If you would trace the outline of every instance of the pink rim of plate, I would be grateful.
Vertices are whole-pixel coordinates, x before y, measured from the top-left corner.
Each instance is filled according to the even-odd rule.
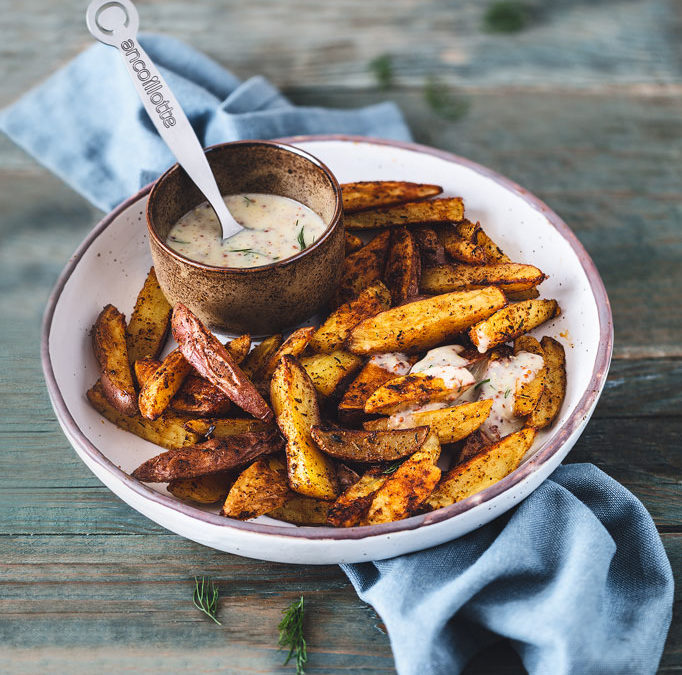
[[[56,381],[49,352],[49,341],[52,319],[63,289],[87,249],[121,213],[151,191],[152,183],[121,204],[99,222],[77,249],[61,273],[49,298],[43,318],[41,345],[41,360],[47,386],[55,411],[79,448],[91,459],[143,498],[205,523],[261,534],[316,540],[353,540],[411,530],[450,519],[474,507],[488,502],[522,481],[552,458],[589,415],[601,392],[607,376],[613,347],[613,325],[610,305],[603,282],[591,258],[570,228],[542,201],[509,179],[477,163],[448,152],[413,143],[392,141],[359,136],[333,135],[304,135],[275,139],[281,142],[291,144],[325,141],[337,141],[389,146],[429,155],[466,167],[492,180],[520,197],[543,215],[569,244],[576,254],[586,275],[597,306],[600,339],[590,385],[569,417],[552,437],[526,463],[494,485],[462,501],[436,511],[385,524],[348,528],[278,526],[232,519],[209,513],[157,492],[133,478],[111,462],[85,435],[71,415]]]

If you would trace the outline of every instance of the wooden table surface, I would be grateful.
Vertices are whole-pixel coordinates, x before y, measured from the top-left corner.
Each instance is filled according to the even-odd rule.
[[[567,461],[591,461],[633,491],[653,515],[678,578],[682,549],[680,485],[682,316],[678,297],[682,282],[682,17],[679,2],[660,0],[543,3],[530,1],[521,31],[503,34],[485,28],[485,4],[461,0],[285,1],[139,1],[143,26],[174,35],[203,50],[244,78],[261,72],[285,90],[295,103],[347,107],[393,98],[401,106],[418,141],[461,154],[502,172],[540,196],[568,222],[592,255],[606,283],[615,316],[616,347],[610,376],[596,413]],[[394,671],[389,642],[373,609],[359,600],[339,568],[268,564],[219,553],[175,536],[142,517],[108,491],[80,462],[58,427],[46,393],[39,360],[40,319],[50,288],[74,249],[102,214],[4,138],[0,140],[0,303],[2,338],[0,349],[0,613],[1,673],[288,672],[276,647],[279,612],[302,592],[308,605],[309,673],[374,673]],[[12,0],[0,0],[0,107],[90,44],[83,22],[84,2],[36,0],[27,8]],[[208,622],[191,604],[193,575],[209,574],[220,584],[222,628]],[[512,647],[502,642],[470,663],[466,673],[524,673]],[[674,620],[659,672],[682,671],[681,622]]]

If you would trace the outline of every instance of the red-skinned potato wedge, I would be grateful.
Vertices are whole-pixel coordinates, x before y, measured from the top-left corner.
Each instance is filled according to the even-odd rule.
[[[465,438],[460,450],[457,463],[462,463],[481,452],[485,448],[490,445],[490,443],[479,429],[478,429]]]
[[[496,483],[516,469],[533,442],[535,431],[529,428],[524,428],[518,432],[508,435],[464,462],[455,466],[444,475],[441,481],[424,503],[429,510],[439,509],[464,499]]]
[[[266,422],[251,418],[224,418],[220,419],[194,419],[186,420],[184,425],[186,429],[202,437],[208,437],[217,439],[224,438],[251,432],[260,432],[275,431],[276,427],[274,422]]]
[[[478,429],[489,416],[493,401],[486,399],[468,403],[462,403],[449,408],[403,414],[398,413],[390,419],[391,428],[401,429],[419,426],[427,426],[436,434],[442,444],[454,443],[467,437]],[[364,427],[369,430],[380,430],[389,428],[389,418],[382,418],[365,422]]]
[[[240,365],[245,374],[254,382],[262,380],[265,369],[271,358],[279,348],[281,346],[283,338],[281,334],[276,334],[266,338],[251,351]]]
[[[338,350],[328,354],[317,354],[300,358],[300,362],[310,377],[319,395],[324,399],[334,396],[362,365],[362,358],[342,350]]]
[[[263,379],[268,380],[271,378],[278,364],[284,355],[291,355],[297,357],[303,354],[316,331],[314,326],[300,328],[296,330],[286,339],[275,353],[271,357],[263,372]]]
[[[532,380],[528,381],[522,380],[517,381],[514,398],[513,414],[518,417],[524,417],[528,415],[535,409],[544,389],[544,384],[546,373],[546,367],[542,367]],[[514,354],[516,355],[522,352],[532,353],[541,356],[544,361],[545,356],[541,345],[534,337],[527,335],[523,335],[515,340],[514,347]]]
[[[110,304],[103,308],[95,323],[92,335],[94,353],[100,368],[100,379],[104,395],[115,408],[125,415],[133,416],[137,414],[137,394],[133,380],[127,349],[126,338],[126,325],[124,315]]]
[[[168,406],[171,400],[179,390],[186,377],[190,374],[192,367],[187,361],[179,349],[175,349],[164,359],[158,369],[148,377],[138,395],[138,402],[140,413],[146,418],[152,420],[157,419]]]
[[[371,354],[393,352],[411,352],[428,349],[442,343],[476,323],[492,315],[507,303],[503,292],[493,286],[478,290],[449,293],[420,300],[389,309],[361,322],[352,330],[347,343],[347,349],[356,354]]]
[[[228,470],[193,478],[175,479],[168,484],[167,490],[176,497],[185,501],[190,501],[202,504],[213,504],[224,500],[234,480],[234,475],[233,471]]]
[[[461,290],[479,288],[492,285],[499,286],[504,292],[528,290],[540,284],[546,277],[538,268],[530,265],[511,263],[488,263],[480,265],[447,264],[425,269],[422,274],[421,281],[421,291],[430,294],[439,294]]]
[[[274,417],[272,411],[256,388],[234,361],[227,350],[212,333],[207,330],[195,315],[181,303],[177,303],[174,309],[172,323],[173,335],[184,357],[200,374],[220,389],[237,405],[257,418],[269,421]]]
[[[330,507],[328,511],[327,523],[335,527],[351,527],[357,525],[364,517],[368,511],[375,493],[381,487],[388,477],[386,470],[382,466],[370,468],[356,483],[344,491]]]
[[[391,295],[387,287],[379,281],[363,290],[356,298],[338,307],[315,332],[309,343],[310,348],[313,352],[322,353],[331,353],[341,348],[353,327],[363,320],[389,308],[391,304]]]
[[[438,223],[460,220],[463,216],[464,208],[462,199],[458,197],[451,198],[441,198],[425,201],[414,201],[391,207],[382,208],[346,215],[344,219],[345,226],[349,230],[373,229],[413,224]]]
[[[381,280],[384,271],[390,236],[390,231],[380,233],[362,248],[345,259],[341,278],[334,297],[333,305],[338,306],[353,300],[365,289]]]
[[[429,433],[428,427],[420,427],[402,430],[370,431],[339,429],[314,426],[312,430],[312,437],[322,451],[335,458],[347,461],[369,463],[373,463],[397,460],[412,454],[421,448]]]
[[[267,514],[270,517],[286,522],[298,525],[326,525],[328,512],[332,502],[320,500],[300,495],[290,492],[288,497],[285,503]]]
[[[365,181],[341,184],[344,213],[348,214],[380,207],[392,206],[406,202],[420,200],[435,196],[442,192],[442,187],[437,185],[414,183],[402,181]]]
[[[364,245],[363,240],[359,237],[349,232],[345,232],[345,256],[348,256],[353,253],[361,249]]]
[[[421,259],[418,247],[409,230],[405,226],[392,229],[384,277],[385,282],[390,291],[391,297],[394,304],[400,304],[418,295],[421,272]]]
[[[412,228],[412,234],[420,250],[421,260],[423,268],[432,267],[437,265],[444,264],[446,260],[444,248],[435,231],[432,227],[424,226]]]
[[[538,326],[546,321],[555,317],[560,313],[559,307],[556,300],[537,299],[524,301],[508,305],[471,327],[468,336],[481,354],[514,339]]]
[[[527,419],[526,424],[536,429],[541,429],[551,424],[557,415],[565,398],[566,386],[565,352],[563,347],[558,341],[548,337],[543,337],[541,343],[545,365],[545,375],[543,391],[535,407]]]
[[[282,438],[276,431],[246,433],[225,438],[213,439],[194,445],[169,450],[154,457],[140,465],[131,475],[138,480],[145,482],[167,482],[180,478],[190,478],[244,466],[261,455],[271,454],[283,450]]]
[[[337,462],[337,475],[338,477],[340,490],[345,490],[354,484],[360,479],[360,475],[353,469],[341,462]]]
[[[312,381],[299,361],[292,355],[286,353],[280,361],[271,380],[271,400],[276,414],[278,426],[287,440],[286,450],[288,475],[290,487],[295,491],[306,496],[327,500],[334,499],[338,493],[338,484],[333,462],[320,451],[311,436],[311,427],[321,423],[316,391]]]
[[[149,272],[139,293],[126,330],[126,336],[128,355],[131,364],[143,358],[157,358],[163,349],[169,331],[172,310],[159,285],[153,266]]]

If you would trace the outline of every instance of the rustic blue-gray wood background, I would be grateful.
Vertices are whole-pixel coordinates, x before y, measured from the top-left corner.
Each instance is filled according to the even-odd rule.
[[[418,141],[456,152],[503,172],[541,197],[573,227],[603,274],[615,314],[616,346],[610,377],[597,411],[568,461],[592,461],[633,491],[653,514],[678,577],[682,552],[680,487],[682,314],[679,301],[682,276],[682,8],[679,0],[572,0],[499,3],[458,0],[328,0],[193,0],[138,1],[143,27],[183,38],[244,78],[261,72],[285,90],[296,103],[349,107],[391,98],[401,105]],[[380,673],[394,670],[388,640],[374,611],[358,599],[338,567],[299,567],[258,562],[218,553],[168,533],[130,509],[104,488],[77,458],[60,431],[47,398],[38,357],[40,317],[50,288],[69,256],[101,214],[6,140],[0,137],[0,667],[1,673],[283,672],[276,628],[282,607],[303,592],[308,606],[309,673]],[[0,106],[5,105],[92,42],[84,27],[84,0],[0,0]],[[222,628],[206,620],[191,604],[192,575],[210,574],[220,583]],[[512,647],[502,643],[476,658],[466,673],[523,673]],[[681,622],[674,619],[660,673],[682,671]]]

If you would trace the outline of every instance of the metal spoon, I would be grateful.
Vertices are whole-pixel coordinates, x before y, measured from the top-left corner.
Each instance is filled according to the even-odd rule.
[[[222,197],[201,145],[181,107],[158,70],[137,40],[139,21],[138,11],[130,0],[93,0],[87,8],[86,23],[90,32],[97,40],[118,50],[140,98],[148,114],[160,135],[174,155],[178,162],[201,191],[215,211],[221,226],[223,239],[231,237],[244,229],[231,214]]]

